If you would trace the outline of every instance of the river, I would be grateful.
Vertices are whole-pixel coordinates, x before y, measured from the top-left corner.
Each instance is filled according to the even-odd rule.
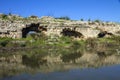
[[[120,56],[115,49],[109,49],[102,51],[96,51],[90,50],[78,51],[80,50],[75,51],[71,51],[68,53],[64,53],[60,54],[53,50],[55,52],[53,53],[51,49],[50,49],[48,53],[45,53],[48,51],[41,51],[41,49],[37,50],[25,51],[9,53],[11,52],[1,53],[0,54],[0,80],[120,80],[120,75],[119,77],[120,69]]]

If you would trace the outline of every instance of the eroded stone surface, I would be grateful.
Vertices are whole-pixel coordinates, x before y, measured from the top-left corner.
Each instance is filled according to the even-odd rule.
[[[23,18],[19,16],[13,15],[9,16],[8,15],[8,19],[2,19],[4,18],[0,17],[0,37],[5,37],[18,38],[22,38],[23,36],[23,31],[22,33],[23,28],[27,28],[31,26],[33,24],[37,24],[35,25],[40,24],[37,26],[33,26],[36,27],[41,30],[41,27],[46,29],[46,31],[44,31],[45,34],[49,36],[55,36],[53,35],[61,36],[61,31],[62,33],[63,29],[68,28],[72,30],[74,30],[80,33],[85,37],[83,38],[96,37],[97,37],[100,32],[102,31],[106,31],[115,35],[120,35],[116,32],[120,31],[120,25],[112,22],[103,22],[87,21],[75,21],[59,19],[52,18],[54,17],[45,16],[41,18]],[[32,28],[31,31],[33,30],[34,31]]]

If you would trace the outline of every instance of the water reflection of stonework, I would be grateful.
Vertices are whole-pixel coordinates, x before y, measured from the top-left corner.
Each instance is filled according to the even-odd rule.
[[[114,54],[113,56],[113,54],[109,55],[104,52],[90,53],[87,52],[83,54],[79,53],[74,53],[73,55],[73,53],[66,55],[68,54],[60,55],[62,54],[58,55],[49,55],[43,56],[39,55],[35,56],[19,55],[18,53],[18,55],[4,56],[0,57],[0,70],[1,68],[0,73],[1,77],[4,76],[8,76],[18,74],[25,72],[31,73],[42,72],[52,72],[58,70],[56,71],[61,71],[77,68],[86,68],[91,67],[95,68],[97,67],[106,66],[114,64],[120,64],[120,56]]]

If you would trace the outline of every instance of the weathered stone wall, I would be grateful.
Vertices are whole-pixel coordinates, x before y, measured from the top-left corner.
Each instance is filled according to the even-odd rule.
[[[99,22],[94,22],[90,21],[92,22],[84,21],[73,21],[67,20],[55,19],[51,17],[43,17],[40,19],[31,19],[31,18],[26,20],[22,19],[23,20],[13,20],[15,21],[10,20],[6,20],[0,19],[0,37],[5,37],[18,38],[22,38],[22,29],[30,26],[26,26],[29,25],[33,23],[36,23],[34,24],[39,23],[40,25],[38,26],[46,27],[47,29],[48,30],[44,33],[49,36],[55,36],[53,35],[60,36],[62,35],[60,34],[64,28],[70,28],[71,30],[75,28],[77,29],[74,29],[78,32],[82,33],[84,36],[84,38],[95,37],[97,37],[101,30],[102,31],[106,31],[112,33],[116,35],[120,35],[116,33],[116,32],[120,31],[120,25],[118,24],[112,23],[108,22],[110,23],[101,22],[97,23]]]
[[[22,32],[20,31],[23,26],[24,28],[24,24],[23,24],[20,22],[14,22],[7,20],[0,20],[0,37],[6,37],[17,38],[21,37],[21,34],[20,33]]]

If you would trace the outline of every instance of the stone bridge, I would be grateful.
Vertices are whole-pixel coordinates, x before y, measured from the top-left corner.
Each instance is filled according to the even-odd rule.
[[[71,22],[69,21],[63,22],[58,21],[60,22],[56,21],[56,23],[54,18],[53,21],[55,22],[49,22],[53,20],[49,19],[51,20],[47,19],[48,20],[50,21],[46,21],[46,23],[42,21],[38,20],[38,21],[31,22],[17,21],[13,21],[15,22],[8,20],[1,20],[0,18],[0,37],[4,37],[17,38],[25,38],[30,31],[34,31],[38,33],[44,32],[47,36],[60,36],[65,35],[70,36],[81,37],[80,35],[84,36],[84,38],[88,38],[90,37],[95,38],[93,37],[98,37],[98,34],[102,31],[106,31],[116,35],[120,35],[120,34],[117,34],[118,31],[120,31],[120,25],[116,24],[113,25],[111,22],[111,24],[105,23],[98,23],[100,24],[93,22],[95,23],[91,22],[87,22],[83,21],[84,22],[77,21]],[[62,24],[60,23],[62,22]],[[61,34],[62,33],[64,34]]]

